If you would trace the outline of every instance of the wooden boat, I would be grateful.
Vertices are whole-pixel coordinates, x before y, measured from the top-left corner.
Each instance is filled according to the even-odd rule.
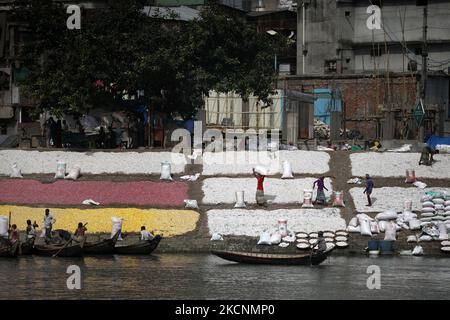
[[[112,254],[114,253],[114,248],[115,246],[120,233],[117,233],[113,238],[109,239],[105,239],[98,242],[91,243],[87,242],[84,243],[83,248],[83,253],[86,254],[91,255]]]
[[[56,253],[58,257],[78,257],[82,256],[83,252],[83,247],[78,244],[73,244],[68,246],[64,245],[35,245],[34,248],[34,254],[41,256],[54,256]]]
[[[328,257],[332,250],[325,253],[313,254],[308,253],[296,254],[278,254],[256,253],[247,252],[227,251],[220,251],[213,250],[211,253],[223,259],[240,263],[257,264],[287,265],[318,265],[324,261]]]
[[[152,253],[157,247],[162,238],[161,236],[157,235],[152,240],[142,241],[137,242],[137,243],[125,246],[117,246],[114,248],[114,252],[118,254],[131,255],[148,255]]]
[[[33,253],[34,247],[34,239],[21,243],[20,251],[20,255],[30,255]]]
[[[17,257],[17,256],[19,252],[19,242],[14,243],[16,244],[10,245],[5,245],[1,247],[0,248],[0,257],[8,257],[12,258]]]

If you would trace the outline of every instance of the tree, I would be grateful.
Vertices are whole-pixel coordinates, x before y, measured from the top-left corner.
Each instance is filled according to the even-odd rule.
[[[20,57],[30,72],[23,84],[39,99],[38,110],[49,110],[54,114],[71,113],[86,113],[93,107],[124,108],[131,104],[144,104],[151,105],[168,113],[178,113],[185,117],[193,116],[203,103],[203,97],[211,90],[225,92],[234,91],[246,98],[251,92],[267,102],[276,78],[273,68],[273,57],[281,45],[265,34],[260,34],[241,17],[228,14],[215,4],[204,8],[200,18],[190,22],[175,22],[163,16],[149,18],[143,11],[145,1],[140,0],[124,1],[106,1],[103,9],[87,10],[83,16],[80,30],[70,30],[66,28],[67,15],[64,5],[50,0],[24,0],[14,10],[15,20],[27,22],[30,28],[30,39],[23,46]],[[144,90],[144,96],[132,101],[123,101],[124,94],[133,94],[138,90]]]

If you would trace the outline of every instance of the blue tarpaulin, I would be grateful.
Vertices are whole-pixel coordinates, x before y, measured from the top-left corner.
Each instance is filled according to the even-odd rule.
[[[314,117],[319,120],[326,124],[330,125],[331,119],[331,111],[342,111],[342,103],[341,96],[339,91],[325,88],[317,88],[319,89],[314,89],[313,93],[316,98],[314,102]]]
[[[427,141],[427,145],[434,149],[435,149],[437,145],[450,145],[450,137],[431,136]]]

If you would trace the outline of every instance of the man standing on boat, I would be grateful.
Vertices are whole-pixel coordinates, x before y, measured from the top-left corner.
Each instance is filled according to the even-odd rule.
[[[56,219],[50,214],[50,210],[46,208],[45,213],[44,219],[45,237],[46,241],[47,241],[51,239],[51,233],[53,224],[56,223]]]
[[[33,225],[31,222],[31,220],[27,220],[26,235],[27,241],[34,241],[36,237],[36,230],[35,230],[38,226],[35,221]]]
[[[322,253],[326,251],[327,249],[326,241],[325,240],[323,236],[323,232],[321,231],[318,232],[318,237],[317,248],[316,253]]]
[[[266,176],[262,175],[261,174],[256,172],[254,168],[253,169],[253,173],[257,180],[256,200],[256,203],[261,206],[266,206],[266,202],[264,196],[264,189],[263,185],[265,177]]]

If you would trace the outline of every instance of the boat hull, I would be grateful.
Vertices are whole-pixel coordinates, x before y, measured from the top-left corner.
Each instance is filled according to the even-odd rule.
[[[317,254],[277,254],[255,253],[242,252],[228,251],[218,251],[214,250],[211,253],[221,258],[226,260],[240,263],[255,264],[285,265],[318,265],[326,260],[330,252]]]
[[[34,248],[34,254],[38,255],[39,256],[54,256],[56,253],[58,257],[78,257],[82,256],[83,252],[83,248],[79,245],[78,244],[76,245],[72,245],[65,248],[63,247],[65,246],[56,246],[52,245],[48,246],[42,245],[35,245]]]
[[[19,252],[19,243],[14,243],[16,244],[4,246],[0,247],[0,257],[13,258],[17,257],[17,256]]]
[[[141,241],[135,244],[130,245],[126,246],[117,246],[113,249],[116,254],[131,255],[148,255],[152,253],[157,247],[158,246],[160,241],[161,241],[161,236],[157,235],[154,239],[145,241]]]

